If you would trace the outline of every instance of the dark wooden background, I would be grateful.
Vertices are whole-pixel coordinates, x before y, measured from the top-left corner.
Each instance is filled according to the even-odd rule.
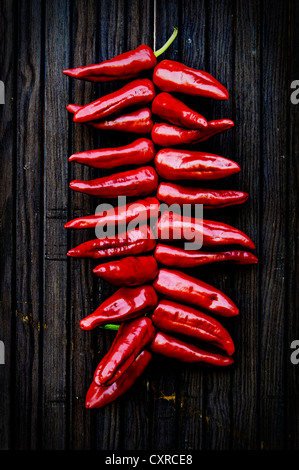
[[[291,82],[299,78],[299,1],[187,0],[132,1],[118,0],[0,0],[0,79],[5,83],[6,103],[0,106],[1,191],[1,300],[0,339],[5,345],[5,365],[0,365],[0,449],[127,450],[290,450],[299,450],[299,366],[290,363],[291,342],[299,338],[298,301],[298,205],[299,107],[290,102]],[[101,61],[144,43],[159,48],[171,34],[173,26],[179,26],[179,36],[163,57],[179,60],[189,66],[209,71],[229,89],[230,99],[226,102],[185,98],[187,102],[209,119],[232,118],[236,127],[197,147],[231,158],[240,164],[241,172],[216,186],[248,191],[251,196],[245,205],[215,213],[213,217],[241,228],[255,241],[259,265],[245,267],[219,266],[197,269],[196,275],[221,289],[238,304],[240,316],[225,322],[236,344],[235,363],[232,368],[217,370],[179,363],[155,357],[146,372],[127,394],[114,403],[100,410],[85,410],[83,402],[96,365],[111,343],[115,333],[101,330],[86,333],[80,330],[78,322],[114,291],[110,286],[93,278],[91,261],[66,259],[66,250],[95,235],[87,231],[66,231],[63,224],[72,218],[93,213],[99,201],[88,196],[68,191],[68,183],[73,179],[91,179],[100,172],[67,161],[70,153],[98,147],[115,146],[131,141],[133,137],[95,131],[84,125],[74,125],[65,108],[69,102],[85,104],[117,88],[119,84],[98,85],[72,80],[62,75],[62,69]]]

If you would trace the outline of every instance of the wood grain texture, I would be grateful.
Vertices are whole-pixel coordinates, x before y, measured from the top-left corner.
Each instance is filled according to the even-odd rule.
[[[1,197],[0,206],[1,221],[0,338],[5,344],[5,365],[0,365],[0,448],[22,450],[141,450],[178,452],[208,450],[298,450],[299,366],[290,363],[291,342],[299,339],[298,308],[298,132],[299,106],[290,102],[291,82],[299,79],[298,43],[299,9],[297,1],[274,0],[269,7],[266,1],[184,0],[91,0],[15,1],[3,0],[0,4],[0,79],[5,83],[6,103],[0,106]],[[208,71],[228,88],[231,99],[221,102],[178,94],[185,103],[209,119],[231,118],[235,123],[234,128],[194,147],[231,158],[241,165],[241,173],[214,183],[213,187],[248,191],[249,199],[243,206],[203,214],[208,218],[229,223],[247,233],[254,241],[259,262],[256,266],[213,265],[187,271],[193,275],[219,288],[235,301],[241,312],[237,318],[222,320],[236,342],[235,364],[229,369],[209,369],[197,364],[185,364],[155,356],[147,369],[129,392],[113,403],[99,410],[85,410],[85,397],[96,366],[111,344],[116,332],[99,329],[89,332],[80,330],[79,321],[113,293],[115,288],[91,274],[96,261],[66,258],[67,249],[95,236],[94,230],[65,230],[64,225],[67,220],[94,213],[102,199],[70,191],[69,182],[74,179],[91,179],[114,171],[93,169],[67,160],[72,153],[95,148],[116,147],[135,140],[135,136],[111,131],[99,132],[84,124],[74,123],[65,108],[68,103],[85,104],[123,86],[123,81],[99,84],[71,79],[62,74],[63,69],[103,61],[143,43],[158,49],[168,39],[175,25],[180,29],[176,40],[161,57],[180,61],[191,67]]]

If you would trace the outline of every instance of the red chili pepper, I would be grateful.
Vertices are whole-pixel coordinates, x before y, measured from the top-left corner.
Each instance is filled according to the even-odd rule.
[[[170,60],[163,60],[157,64],[154,70],[153,77],[154,84],[161,90],[167,92],[173,92],[184,93],[189,95],[193,95],[213,98],[217,100],[226,100],[229,98],[229,94],[226,88],[210,74],[206,72],[191,68],[176,61]]]
[[[256,264],[258,260],[251,252],[235,250],[222,252],[205,252],[198,250],[185,250],[178,247],[160,244],[157,244],[155,249],[154,256],[159,263],[169,267],[178,268],[190,268],[209,264],[217,262],[232,262],[238,265]]]
[[[87,181],[75,180],[71,182],[69,186],[72,189],[86,194],[108,198],[116,198],[120,196],[132,197],[136,197],[148,195],[154,192],[158,185],[158,176],[154,168],[150,166],[146,166],[135,169],[106,176],[92,180]]]
[[[151,110],[146,107],[135,110],[128,113],[122,114],[109,120],[97,120],[88,122],[87,124],[96,129],[101,130],[108,130],[125,132],[129,132],[135,134],[140,134],[144,135],[150,133],[153,126],[152,115]],[[69,104],[66,109],[73,114],[83,107],[82,106],[73,104]]]
[[[248,193],[240,191],[224,190],[216,190],[193,187],[187,187],[171,183],[163,182],[159,184],[157,191],[157,198],[161,201],[165,202],[168,205],[177,204],[181,206],[185,204],[202,204],[205,209],[216,209],[223,208],[238,204],[244,203],[248,198]]]
[[[234,245],[234,244],[243,246],[249,249],[254,249],[255,247],[251,239],[245,234],[239,230],[227,224],[222,223],[222,222],[199,219],[185,216],[171,212],[163,212],[156,224],[155,229],[156,238],[163,240],[188,240],[191,242],[191,235],[193,240],[201,240],[203,246]]]
[[[204,342],[207,342],[224,350],[230,355],[234,354],[235,349],[233,341],[227,330],[214,318],[200,311],[188,306],[183,305],[173,301],[164,299],[159,302],[151,317],[153,324],[160,330],[167,333],[190,336]]]
[[[184,362],[193,363],[201,363],[208,364],[212,366],[227,366],[233,364],[235,360],[230,356],[226,356],[213,352],[205,351],[192,344],[189,344],[182,340],[161,332],[157,332],[150,346],[150,350],[151,352]]]
[[[98,149],[81,152],[73,154],[69,157],[69,161],[72,161],[87,165],[95,168],[104,169],[109,169],[122,166],[131,165],[143,165],[149,163],[154,157],[156,152],[152,141],[146,138],[139,138],[133,142],[124,146],[119,147]]]
[[[143,372],[149,363],[152,357],[151,353],[144,349],[136,358],[121,376],[109,386],[99,386],[93,381],[90,386],[87,393],[85,403],[85,408],[100,408],[110,403],[118,398],[128,390],[129,390],[136,380]]]
[[[93,271],[95,275],[116,286],[130,286],[141,285],[152,281],[158,275],[158,267],[156,259],[152,256],[140,256],[138,257],[128,257],[118,260],[108,262],[97,266]]]
[[[153,286],[158,293],[166,297],[184,304],[195,306],[216,314],[227,317],[230,317],[238,315],[239,311],[236,305],[223,293],[216,288],[191,276],[176,270],[161,268],[156,279],[153,281]]]
[[[151,137],[155,144],[164,147],[170,147],[178,145],[191,144],[202,142],[212,137],[217,134],[229,129],[234,126],[233,120],[225,119],[209,121],[206,127],[200,130],[188,129],[165,123],[157,123],[153,125],[151,132]]]
[[[151,251],[156,247],[156,240],[151,228],[148,226],[143,226],[138,229],[129,230],[126,232],[119,235],[103,238],[105,239],[96,239],[87,241],[68,251],[67,255],[71,257],[82,258],[88,258],[99,259],[115,257],[132,256],[137,255]]]
[[[152,103],[152,113],[158,116],[162,119],[172,123],[172,124],[190,129],[199,129],[206,128],[208,124],[207,120],[201,115],[187,106],[181,101],[170,94],[165,92],[161,92],[154,99]]]
[[[64,226],[66,228],[78,229],[99,227],[128,225],[133,220],[137,219],[140,224],[151,218],[156,218],[159,213],[159,201],[154,197],[148,197],[144,199],[140,199],[118,207],[114,207],[106,211],[92,215],[77,218],[67,222]]]
[[[174,28],[174,32],[164,46],[155,52],[148,46],[144,44],[135,49],[118,55],[112,58],[96,64],[64,70],[63,74],[67,75],[74,78],[97,82],[103,82],[119,80],[126,80],[134,78],[138,76],[143,72],[154,68],[157,63],[157,57],[163,53],[168,48],[175,38],[177,34],[177,28]]]
[[[156,307],[158,302],[157,295],[154,289],[151,285],[142,285],[144,286],[128,287],[121,287],[107,299],[91,314],[80,320],[79,325],[82,330],[91,330],[100,325],[112,322],[122,322],[142,315],[152,310]]]
[[[145,78],[135,80],[125,85],[120,89],[102,97],[82,107],[75,113],[73,118],[74,122],[87,122],[105,118],[112,115],[117,114],[128,108],[135,106],[142,107],[152,101],[156,94],[154,86],[151,80]]]
[[[115,376],[120,377],[119,371],[124,372],[136,358],[148,345],[153,340],[155,333],[155,328],[150,317],[140,317],[122,323],[119,328],[112,344],[109,350],[98,365],[95,371],[93,379],[96,384],[100,386],[108,384],[107,382],[115,381]]]
[[[170,180],[215,180],[229,176],[240,171],[240,167],[237,163],[218,155],[204,152],[165,148],[157,152],[154,161],[156,170],[161,177]]]

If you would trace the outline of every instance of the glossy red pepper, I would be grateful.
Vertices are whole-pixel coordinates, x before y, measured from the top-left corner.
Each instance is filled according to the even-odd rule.
[[[128,257],[117,260],[110,261],[97,266],[93,271],[95,275],[112,284],[118,286],[132,286],[145,284],[154,280],[158,273],[158,267],[156,259],[152,256],[148,256]]]
[[[96,384],[100,386],[115,380],[115,376],[120,377],[119,371],[124,372],[136,358],[148,345],[153,340],[155,333],[155,328],[150,317],[140,317],[122,323],[119,328],[112,344],[109,350],[98,365],[95,371],[93,379]]]
[[[240,166],[235,162],[221,156],[205,152],[166,148],[157,152],[154,161],[156,171],[161,177],[167,180],[214,180],[226,177],[236,173],[240,171]]]
[[[153,126],[152,115],[151,111],[148,107],[145,107],[126,113],[120,115],[116,117],[112,116],[110,120],[99,120],[89,121],[87,124],[96,129],[101,130],[109,130],[114,131],[129,132],[134,134],[138,134],[145,135],[150,133]],[[73,104],[69,104],[66,109],[73,114],[83,107],[82,106]]]
[[[200,240],[203,246],[240,245],[253,250],[255,247],[253,242],[246,234],[235,228],[227,224],[221,222],[184,216],[173,212],[163,212],[156,224],[155,229],[155,236],[161,240],[189,240],[190,242],[193,240]]]
[[[151,137],[154,143],[162,147],[169,147],[188,144],[195,144],[206,140],[217,134],[229,129],[234,126],[233,120],[225,119],[209,121],[206,127],[199,130],[189,129],[165,123],[157,123],[153,125],[151,132]]]
[[[168,48],[175,38],[177,34],[177,28],[174,28],[174,32],[165,44],[159,50],[155,52],[148,46],[143,44],[135,49],[118,55],[110,59],[103,61],[100,63],[64,70],[63,73],[64,74],[77,79],[82,79],[95,82],[103,82],[119,80],[126,80],[134,78],[138,76],[143,72],[153,69],[157,63],[157,57],[163,53]]]
[[[229,94],[226,88],[210,74],[204,71],[191,68],[179,62],[171,60],[163,60],[156,65],[153,74],[153,80],[155,85],[161,90],[167,92],[177,92],[195,96],[199,96],[211,98],[218,100],[226,100],[229,98]]]
[[[227,366],[234,363],[233,357],[223,355],[213,352],[205,351],[195,345],[186,342],[173,336],[167,334],[159,331],[156,334],[150,346],[150,351],[153,353],[159,354],[179,361],[191,363],[201,363],[213,366]]]
[[[79,325],[82,330],[91,330],[100,325],[115,322],[122,322],[143,315],[156,307],[158,302],[157,295],[154,289],[151,285],[142,285],[144,286],[128,287],[121,287],[107,299],[91,314],[80,320]]]
[[[151,218],[153,219],[157,217],[159,213],[159,201],[154,197],[145,197],[147,198],[137,200],[121,206],[117,206],[102,212],[91,215],[80,217],[67,222],[64,227],[67,228],[78,229],[112,226],[126,226],[132,221],[137,219],[140,224]]]
[[[73,118],[74,122],[87,122],[105,118],[112,115],[120,113],[128,108],[135,106],[140,108],[151,102],[155,96],[155,89],[151,80],[145,78],[135,80],[125,85],[120,89],[102,97],[82,107],[75,113]]]
[[[170,300],[163,299],[158,304],[151,317],[153,323],[157,328],[157,329],[167,333],[183,335],[189,336],[218,347],[226,351],[228,355],[232,355],[234,353],[235,349],[233,341],[228,331],[214,318],[194,308],[177,303]]]
[[[95,168],[104,169],[109,169],[122,166],[133,165],[141,166],[150,162],[155,157],[155,148],[151,140],[144,138],[139,138],[133,142],[124,146],[111,148],[105,148],[86,151],[72,154],[69,158],[69,161],[72,161],[87,165]]]
[[[223,208],[238,204],[244,203],[248,198],[248,193],[241,191],[205,189],[194,187],[187,187],[171,183],[161,182],[158,187],[157,192],[157,197],[159,200],[164,202],[169,206],[173,204],[177,204],[181,206],[185,204],[202,204],[205,209],[216,209]]]
[[[156,247],[156,239],[150,226],[143,226],[137,229],[129,230],[119,235],[112,236],[101,239],[99,238],[87,241],[71,249],[66,254],[71,257],[82,258],[102,259],[114,257],[132,256],[150,252]]]
[[[201,115],[187,106],[180,100],[168,93],[164,92],[157,94],[152,103],[152,113],[158,116],[163,120],[165,120],[177,126],[184,127],[190,129],[202,129],[207,127],[208,123],[206,119]]]
[[[125,393],[135,383],[137,378],[144,372],[152,357],[151,353],[144,349],[136,358],[118,379],[109,386],[98,386],[93,380],[87,392],[85,403],[85,408],[100,408],[114,401]]]
[[[150,166],[146,166],[110,175],[87,181],[75,180],[69,183],[70,188],[76,191],[95,196],[99,196],[105,198],[118,198],[119,196],[134,197],[146,196],[152,193],[157,189],[158,183],[158,176],[154,168]]]
[[[156,279],[153,283],[153,286],[158,293],[164,296],[180,303],[198,307],[212,313],[227,317],[235,316],[239,314],[239,310],[232,300],[227,297],[226,295],[216,288],[204,282],[177,270],[171,269],[161,268]]]
[[[182,248],[158,243],[155,249],[154,255],[158,263],[169,267],[178,268],[190,268],[220,262],[231,262],[238,265],[256,264],[258,261],[257,257],[251,253],[246,251],[234,250],[222,252],[204,252],[200,250],[186,250]]]

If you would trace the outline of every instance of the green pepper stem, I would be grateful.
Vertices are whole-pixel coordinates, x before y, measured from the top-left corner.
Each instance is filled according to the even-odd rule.
[[[176,27],[174,27],[174,31],[168,40],[161,48],[154,52],[154,54],[157,58],[159,56],[166,51],[166,50],[172,43],[176,37],[178,32],[178,28]]]
[[[119,329],[119,325],[113,324],[108,324],[100,326],[100,328],[112,330],[117,330]]]

